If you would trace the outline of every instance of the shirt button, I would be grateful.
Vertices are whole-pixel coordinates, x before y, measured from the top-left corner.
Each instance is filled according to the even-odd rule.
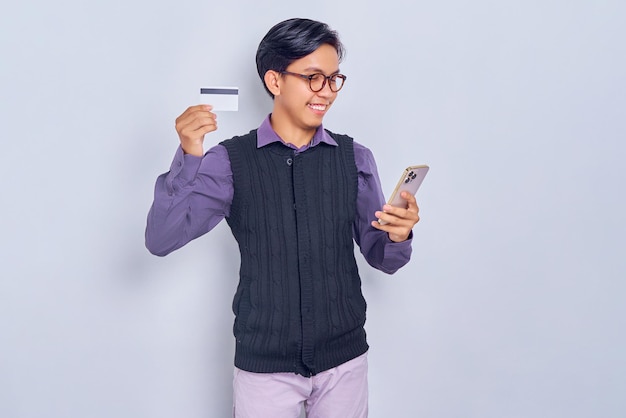
[[[294,161],[290,158],[289,157],[286,161],[286,162],[288,166],[292,166],[293,162]]]

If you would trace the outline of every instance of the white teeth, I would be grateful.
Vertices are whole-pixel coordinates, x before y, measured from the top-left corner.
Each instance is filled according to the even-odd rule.
[[[308,105],[315,110],[317,110],[321,111],[325,110],[327,106],[325,105],[318,105],[310,104],[312,105]]]

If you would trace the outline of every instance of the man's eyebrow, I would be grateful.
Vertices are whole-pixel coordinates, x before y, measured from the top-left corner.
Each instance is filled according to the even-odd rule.
[[[309,67],[305,69],[302,71],[307,72],[321,73],[325,74],[323,70],[317,67]],[[338,69],[334,71],[329,74],[338,74],[340,71],[340,69]]]

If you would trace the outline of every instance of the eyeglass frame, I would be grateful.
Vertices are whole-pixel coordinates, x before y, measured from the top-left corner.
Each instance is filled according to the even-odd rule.
[[[296,76],[309,81],[309,89],[313,92],[317,93],[323,90],[327,83],[328,82],[329,87],[331,91],[335,93],[340,91],[343,87],[347,79],[346,75],[338,73],[327,76],[322,73],[316,73],[309,75],[301,74],[288,71],[284,70],[279,72],[280,74],[284,74]],[[322,85],[318,90],[314,90],[311,84],[314,77],[319,76],[325,77],[324,78]],[[333,90],[332,84],[330,82],[331,78],[340,78],[343,80],[341,85],[338,90]]]

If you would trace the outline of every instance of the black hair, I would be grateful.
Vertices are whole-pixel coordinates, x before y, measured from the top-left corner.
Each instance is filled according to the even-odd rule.
[[[336,48],[340,62],[345,54],[345,50],[336,31],[332,30],[327,24],[309,19],[293,18],[279,23],[272,27],[261,41],[257,50],[256,58],[257,70],[263,85],[272,98],[274,97],[265,84],[264,79],[265,74],[268,70],[283,71],[294,61],[310,54],[326,43]]]

